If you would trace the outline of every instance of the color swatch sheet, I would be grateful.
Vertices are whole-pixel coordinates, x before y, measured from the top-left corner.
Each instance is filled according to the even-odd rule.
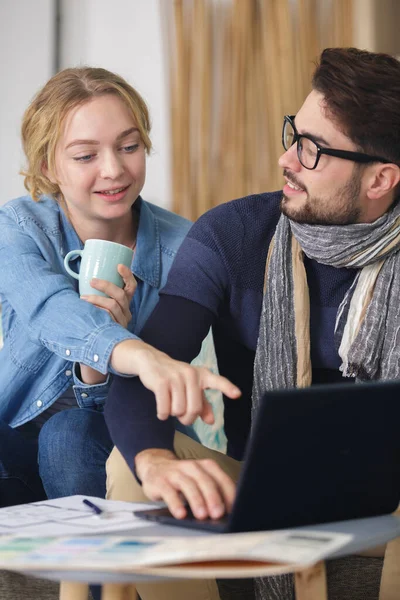
[[[79,536],[63,538],[39,538],[5,537],[0,538],[0,568],[33,571],[38,570],[109,571],[130,571],[139,572],[145,568],[215,561],[258,561],[302,565],[312,564],[328,556],[350,541],[352,536],[347,534],[328,532],[281,530],[283,531],[230,534],[211,534],[199,537],[137,538],[130,536],[105,536],[87,537]]]

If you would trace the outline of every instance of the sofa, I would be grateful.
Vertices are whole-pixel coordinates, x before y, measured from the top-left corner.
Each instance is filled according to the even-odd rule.
[[[23,575],[22,574],[5,571],[0,571],[0,598],[6,600],[58,600],[59,596],[59,584],[55,582],[45,580]]]

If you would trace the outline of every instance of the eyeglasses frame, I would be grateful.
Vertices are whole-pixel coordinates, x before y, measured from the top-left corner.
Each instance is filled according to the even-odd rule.
[[[393,161],[377,156],[370,155],[363,153],[351,151],[334,149],[323,147],[310,136],[299,134],[294,124],[295,115],[285,115],[284,118],[282,132],[282,144],[285,151],[297,143],[297,156],[299,161],[303,167],[309,170],[314,170],[317,166],[322,155],[324,154],[335,157],[360,163],[364,163],[381,162],[387,164],[393,163]],[[300,157],[301,153],[301,149],[298,142],[302,138],[309,139],[317,148],[317,154],[313,168],[305,166]],[[286,148],[284,137],[285,126],[288,122],[294,131],[293,142],[289,148]]]

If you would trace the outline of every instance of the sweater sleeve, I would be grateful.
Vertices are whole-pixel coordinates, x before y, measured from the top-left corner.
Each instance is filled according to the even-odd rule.
[[[232,277],[239,257],[243,236],[243,228],[241,220],[233,206],[221,205],[202,215],[192,227],[179,249],[169,273],[166,285],[160,292],[159,302],[141,332],[141,339],[178,360],[189,362],[198,355],[203,340],[211,327],[223,311],[229,297]],[[157,420],[154,394],[145,388],[138,378],[129,379],[115,376],[106,405],[105,415],[112,439],[132,469],[134,456],[141,451],[148,448],[173,449],[174,418],[163,421]],[[231,233],[227,237],[226,228],[227,222]]]
[[[162,421],[157,418],[155,396],[151,391],[144,387],[139,378],[128,379],[116,376],[113,380],[105,409],[105,418],[113,441],[132,470],[134,470],[134,458],[140,451],[150,448],[156,448],[173,450],[174,426],[174,418]],[[197,303],[178,296],[162,295],[159,302],[141,332],[141,339],[178,360],[189,362],[198,355],[202,342],[213,323],[215,317],[209,309]]]
[[[165,287],[160,291],[161,295],[167,295],[179,296],[198,303],[207,308],[216,316],[221,312],[221,303],[226,301],[230,293],[230,289],[237,272],[237,265],[240,260],[244,230],[242,222],[233,205],[222,205],[212,209],[200,217],[193,225],[181,246],[170,271]],[[230,234],[227,236],[227,223]]]

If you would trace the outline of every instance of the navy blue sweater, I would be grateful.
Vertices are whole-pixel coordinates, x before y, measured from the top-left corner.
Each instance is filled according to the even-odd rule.
[[[242,390],[242,397],[238,400],[224,399],[225,430],[228,440],[228,453],[239,460],[242,456],[249,431],[254,358],[257,343],[262,300],[265,265],[268,248],[280,216],[279,204],[282,192],[275,192],[251,196],[224,204],[207,212],[192,226],[177,255],[157,306],[141,332],[142,339],[178,359],[189,362],[197,355],[210,326],[213,331],[219,371]],[[157,420],[154,395],[145,388],[137,378],[129,379],[115,376],[106,405],[105,415],[113,440],[132,468],[134,455],[147,448],[161,448],[172,449],[174,429],[172,419],[164,422]],[[334,325],[338,307],[356,274],[355,270],[333,268],[305,258],[305,263],[310,295],[311,358],[313,367],[313,383],[340,380],[340,361],[334,342]]]

